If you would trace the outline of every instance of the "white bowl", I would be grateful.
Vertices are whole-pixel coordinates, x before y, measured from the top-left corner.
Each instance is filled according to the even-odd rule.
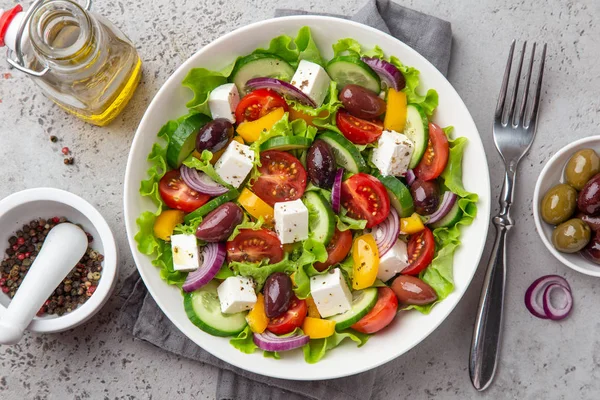
[[[5,198],[0,201],[0,245],[1,255],[6,250],[8,239],[25,224],[37,218],[47,218],[55,216],[64,217],[76,224],[80,224],[86,232],[90,233],[94,239],[90,245],[93,249],[104,255],[102,275],[96,290],[88,300],[74,310],[61,316],[49,315],[34,318],[26,330],[41,333],[49,333],[65,331],[85,322],[102,308],[113,289],[116,281],[117,265],[117,252],[114,237],[108,225],[100,213],[90,204],[78,196],[62,190],[51,188],[34,188],[15,193]],[[0,319],[11,299],[5,294],[0,292]]]
[[[167,316],[184,334],[204,349],[219,358],[236,366],[258,374],[293,380],[316,380],[342,377],[366,371],[400,356],[425,339],[449,314],[463,295],[475,272],[484,247],[489,223],[490,199],[489,175],[485,153],[476,127],[463,101],[442,74],[418,53],[396,39],[375,29],[350,21],[329,17],[297,16],[266,20],[241,28],[218,39],[200,50],[189,59],[170,77],[157,94],[143,117],[132,144],[125,177],[124,202],[126,227],[129,241],[136,264],[150,293]],[[178,118],[188,112],[184,104],[191,98],[191,92],[180,84],[190,69],[197,67],[219,70],[228,65],[238,56],[246,54],[258,47],[267,47],[273,37],[283,34],[295,35],[305,25],[310,26],[314,39],[325,57],[332,58],[331,45],[341,38],[354,37],[366,46],[379,45],[385,52],[399,57],[403,62],[420,70],[423,89],[434,88],[439,91],[440,103],[434,120],[442,126],[453,125],[457,135],[468,137],[470,142],[465,153],[464,164],[466,188],[479,194],[479,216],[470,227],[464,228],[461,240],[463,244],[456,253],[454,270],[456,287],[453,293],[425,316],[417,312],[405,313],[387,329],[373,336],[365,346],[358,348],[352,343],[346,343],[330,352],[318,364],[310,365],[305,363],[301,351],[286,353],[280,361],[263,357],[262,351],[248,356],[232,347],[227,339],[211,336],[195,326],[187,319],[180,290],[162,281],[156,268],[151,263],[151,258],[140,253],[133,238],[137,231],[136,220],[143,211],[156,210],[151,201],[140,196],[138,190],[149,166],[146,160],[160,127],[169,120]]]
[[[589,148],[593,149],[600,154],[600,136],[593,136],[578,140],[564,147],[555,154],[546,164],[538,177],[533,196],[533,214],[537,231],[542,241],[552,255],[562,263],[570,268],[574,270],[588,275],[600,277],[600,265],[594,263],[586,259],[578,253],[570,254],[560,252],[555,249],[551,239],[554,226],[545,222],[541,219],[540,204],[545,194],[549,189],[558,184],[564,182],[564,169],[571,156],[576,152],[582,149]]]

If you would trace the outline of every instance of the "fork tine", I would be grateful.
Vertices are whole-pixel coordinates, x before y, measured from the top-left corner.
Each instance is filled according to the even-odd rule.
[[[543,74],[545,65],[545,61],[547,48],[547,44],[544,45],[540,61],[537,84],[535,95],[533,102],[533,107],[528,122],[527,120],[527,125],[524,125],[525,128],[529,128],[530,125],[535,125],[537,122],[541,91],[543,78]]]
[[[514,52],[516,41],[517,40],[513,40],[510,49],[506,66],[502,84],[497,104],[496,111],[495,115],[496,119],[501,119],[502,117],[503,110],[506,99],[506,95],[509,81]]]
[[[520,60],[518,65],[518,69],[515,81],[514,82],[514,87],[509,109],[507,111],[507,124],[514,118],[514,114],[519,88],[524,57],[525,51],[526,51],[527,41],[525,41],[522,48],[521,53]]]
[[[521,122],[524,124],[525,120],[525,114],[529,92],[534,61],[536,49],[536,43],[534,42],[532,49],[531,57],[529,65],[528,72],[526,78],[526,83],[522,98],[520,109],[519,113],[513,117],[513,125],[516,126]]]

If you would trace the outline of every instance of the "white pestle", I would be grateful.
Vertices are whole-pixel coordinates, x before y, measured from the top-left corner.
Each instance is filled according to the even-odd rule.
[[[18,343],[27,327],[45,302],[60,283],[82,258],[88,248],[88,240],[84,231],[76,225],[69,223],[62,223],[50,230],[39,252],[26,276],[6,310],[0,319],[0,344],[14,344]]]

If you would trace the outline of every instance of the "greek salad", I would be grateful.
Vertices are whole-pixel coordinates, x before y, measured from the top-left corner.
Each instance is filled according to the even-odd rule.
[[[431,120],[439,101],[436,90],[419,93],[419,72],[378,48],[366,49],[353,39],[343,39],[333,45],[334,57],[325,61],[307,26],[294,37],[285,35],[274,38],[267,49],[257,49],[220,71],[193,68],[182,83],[193,92],[188,114],[164,124],[149,156],[148,178],[141,182],[140,194],[152,198],[158,209],[141,214],[136,238],[140,252],[151,256],[164,281],[181,288],[184,309],[192,323],[210,335],[230,337],[231,344],[246,354],[262,350],[266,356],[279,358],[282,352],[302,347],[307,363],[316,362],[347,338],[361,346],[372,336],[412,309],[426,314],[453,291],[453,255],[460,242],[460,227],[471,223],[476,214],[477,195],[467,192],[462,185],[462,155],[467,139],[453,136],[451,127],[441,128]]]

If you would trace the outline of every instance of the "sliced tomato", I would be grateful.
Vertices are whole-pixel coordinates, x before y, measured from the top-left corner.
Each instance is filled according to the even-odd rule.
[[[352,234],[350,230],[342,231],[336,229],[332,238],[326,248],[328,255],[326,262],[318,262],[314,264],[314,268],[318,271],[323,271],[332,265],[334,265],[344,260],[348,254],[352,247]]]
[[[275,334],[280,335],[290,333],[302,325],[307,314],[307,305],[305,300],[300,300],[295,296],[293,296],[288,309],[285,313],[278,317],[271,319],[267,327],[268,330]]]
[[[306,171],[298,159],[290,154],[282,151],[272,150],[261,153],[261,165],[258,169],[260,175],[253,184],[253,189],[254,193],[271,206],[278,202],[290,201],[298,199],[302,196],[305,190],[307,182],[307,176]]]
[[[415,175],[420,179],[426,181],[432,180],[440,176],[446,167],[449,155],[449,145],[447,137],[443,130],[438,126],[432,123],[429,123],[429,139],[427,148],[420,162],[414,170]]]
[[[227,241],[227,259],[230,263],[231,261],[244,262],[259,262],[265,259],[269,259],[269,263],[273,264],[282,260],[284,255],[282,246],[276,234],[272,231],[265,229],[260,229],[256,230],[250,229],[240,229],[240,233],[231,241]]]
[[[183,180],[180,174],[179,170],[173,170],[166,173],[160,181],[159,184],[159,192],[164,202],[169,208],[181,210],[188,213],[193,211],[205,204],[210,198],[210,196],[205,194],[200,193],[190,188]]]
[[[272,90],[266,89],[259,89],[249,93],[241,99],[235,111],[236,123],[240,123],[246,121],[254,121],[264,116],[279,107],[283,107],[284,111],[288,111],[288,106],[284,98]]]
[[[398,306],[398,300],[392,289],[385,287],[378,287],[378,299],[372,310],[350,328],[360,332],[370,334],[380,331],[391,323],[396,314]]]
[[[380,137],[383,132],[383,123],[378,120],[367,120],[358,118],[353,116],[343,109],[340,109],[337,114],[336,119],[337,126],[344,136],[353,143],[362,145],[374,142]]]
[[[390,200],[387,191],[381,182],[372,176],[364,173],[359,173],[352,176],[342,183],[341,198],[342,205],[346,208],[350,217],[357,219],[363,219],[367,220],[366,228],[370,228],[384,221],[387,217],[390,211]]]
[[[418,233],[410,236],[408,246],[408,257],[409,265],[401,271],[401,274],[412,275],[417,275],[429,265],[434,258],[435,248],[435,242],[434,237],[430,229],[426,228]]]

